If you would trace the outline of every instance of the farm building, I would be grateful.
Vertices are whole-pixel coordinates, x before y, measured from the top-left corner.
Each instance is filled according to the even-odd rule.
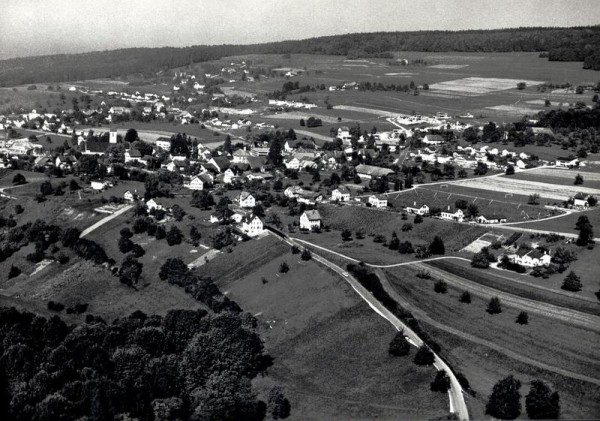
[[[527,267],[548,266],[551,261],[551,256],[546,252],[542,252],[537,249],[533,250],[522,249],[510,257],[513,262]]]
[[[575,207],[579,207],[586,208],[589,206],[588,199],[589,195],[587,195],[582,193],[578,193],[574,196],[573,200],[573,204]]]
[[[285,159],[284,163],[287,169],[299,170],[300,166],[300,160],[294,156],[290,156]]]
[[[556,167],[569,168],[571,168],[579,166],[579,160],[575,158],[576,159],[566,158],[557,158],[555,164]]]
[[[124,193],[124,197],[123,195],[125,201],[134,202],[137,198],[137,194],[135,194],[128,190]]]
[[[320,228],[321,224],[321,218],[318,210],[308,210],[303,213],[300,218],[300,229],[306,229],[311,230],[316,228]]]
[[[444,139],[439,135],[434,135],[428,134],[422,139],[422,143],[430,145],[439,145],[443,143],[444,143]]]
[[[507,218],[504,216],[499,215],[495,215],[491,217],[488,218],[482,215],[481,215],[477,217],[477,222],[481,224],[486,224],[503,223],[507,222]]]
[[[464,212],[460,209],[456,209],[452,211],[450,205],[447,210],[448,211],[444,211],[440,214],[441,219],[450,220],[461,222],[463,221],[464,217]]]
[[[163,206],[157,203],[154,199],[151,199],[146,202],[146,206],[148,209],[149,210],[155,209],[159,210],[163,210],[164,208]]]
[[[95,180],[91,181],[91,188],[94,190],[102,190],[108,186],[109,184],[108,182],[104,181],[93,181]]]
[[[356,167],[356,171],[359,177],[365,179],[374,179],[390,175],[394,173],[394,171],[388,168],[367,165],[361,164]]]

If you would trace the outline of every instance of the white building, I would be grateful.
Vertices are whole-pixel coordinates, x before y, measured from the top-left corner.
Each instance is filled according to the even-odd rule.
[[[264,227],[263,223],[258,216],[254,215],[243,217],[239,226],[240,230],[246,234],[251,237],[255,236],[263,232]]]
[[[532,250],[520,250],[515,254],[511,256],[511,260],[515,263],[528,267],[547,266],[551,263],[551,256],[546,252],[542,252],[536,249]]]
[[[463,221],[464,217],[464,213],[461,209],[457,209],[453,212],[451,212],[450,207],[451,206],[449,206],[447,211],[443,212],[441,212],[441,216],[440,214],[441,219],[450,220],[461,222]]]
[[[383,196],[372,195],[368,198],[368,202],[372,207],[379,208],[383,208],[388,206],[387,201],[387,197]]]
[[[406,207],[406,208],[407,213],[417,214],[422,216],[424,215],[428,215],[430,210],[429,206],[425,204],[424,204],[420,206],[417,205],[417,202],[414,202],[413,207]]]
[[[316,210],[308,210],[303,213],[300,218],[300,228],[310,230],[320,228],[321,224],[321,218],[319,212]]]
[[[255,198],[248,192],[241,192],[239,199],[240,206],[243,208],[253,208],[256,204]]]
[[[188,188],[192,190],[203,190],[204,186],[204,182],[203,181],[200,177],[196,176],[190,181]]]
[[[350,199],[350,192],[347,187],[341,186],[339,186],[339,187],[333,190],[332,193],[331,200],[336,201],[334,200],[341,201],[349,201]]]

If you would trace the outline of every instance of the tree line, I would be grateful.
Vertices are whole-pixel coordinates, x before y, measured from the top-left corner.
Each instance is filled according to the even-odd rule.
[[[229,56],[252,54],[287,54],[294,53],[340,55],[353,58],[364,57],[391,57],[390,51],[451,52],[548,52],[549,60],[568,61],[584,61],[584,67],[596,70],[600,69],[600,57],[595,46],[600,45],[600,26],[587,27],[559,28],[521,28],[490,30],[389,32],[359,33],[320,37],[310,39],[247,45],[204,45],[181,48],[168,47],[158,48],[133,48],[77,54],[69,54],[16,58],[0,61],[0,85],[9,86],[41,82],[55,82],[110,77],[118,77],[133,74],[154,77],[157,72],[194,63],[215,60]]]

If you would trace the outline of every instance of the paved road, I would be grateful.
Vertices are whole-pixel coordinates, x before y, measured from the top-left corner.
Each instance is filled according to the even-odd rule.
[[[569,371],[562,368],[550,365],[523,355],[501,346],[495,343],[469,334],[443,324],[431,318],[426,312],[415,306],[398,294],[396,290],[390,283],[384,271],[380,269],[375,270],[380,279],[382,286],[394,300],[417,317],[417,319],[437,328],[457,336],[474,343],[485,346],[518,361],[571,378],[595,384],[600,386],[600,379]],[[590,361],[592,364],[596,361]]]
[[[388,268],[412,265],[427,271],[433,276],[444,279],[445,281],[461,288],[466,289],[484,298],[490,298],[496,296],[507,305],[515,307],[534,313],[550,317],[596,331],[600,331],[600,317],[570,309],[554,305],[544,302],[540,302],[522,297],[495,289],[430,266],[426,265],[427,261],[444,260],[451,259],[469,261],[468,259],[457,257],[445,256],[443,257],[431,258],[413,262],[407,262],[389,265],[376,265],[368,264],[366,265],[375,268]],[[314,244],[307,241],[294,238],[296,242],[307,244],[318,249],[331,253],[354,262],[358,262],[358,260]]]
[[[80,234],[80,238],[82,238],[95,230],[106,223],[124,213],[134,207],[134,205],[127,205],[110,215],[102,219],[86,229]]]
[[[398,331],[402,331],[407,338],[414,346],[418,347],[423,344],[422,340],[406,325],[385,307],[367,290],[353,277],[338,266],[317,254],[313,253],[312,258],[316,261],[326,266],[340,275],[343,279],[347,281],[350,285],[372,309],[391,323]],[[468,411],[464,397],[463,390],[454,373],[450,368],[438,355],[434,353],[435,359],[434,365],[436,369],[446,371],[451,381],[451,387],[449,391],[450,412],[454,413],[458,416],[460,420],[469,420],[469,416]],[[288,237],[285,241],[291,245],[301,246],[300,242]]]

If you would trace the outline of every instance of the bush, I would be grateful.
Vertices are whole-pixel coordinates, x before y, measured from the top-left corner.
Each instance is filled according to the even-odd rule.
[[[289,267],[287,263],[286,262],[282,262],[279,267],[279,272],[284,274],[288,272],[289,271]]]
[[[471,295],[469,291],[464,291],[461,295],[459,301],[463,303],[471,303]]]
[[[299,254],[301,251],[299,247],[295,245],[294,244],[291,248],[291,253],[294,254]]]
[[[129,228],[127,227],[120,229],[120,234],[121,236],[126,238],[129,239],[133,236],[133,234]]]
[[[57,259],[59,263],[59,264],[63,265],[69,262],[69,257],[62,253],[58,255]]]
[[[20,173],[17,173],[13,178],[12,183],[15,185],[21,185],[26,183],[27,182],[25,177]]]
[[[47,304],[47,308],[52,311],[59,312],[61,312],[65,307],[65,305],[64,304],[52,301],[49,301]]]
[[[450,379],[445,370],[439,370],[436,374],[434,381],[430,383],[430,390],[434,392],[438,392],[445,393],[450,389],[451,383]]]
[[[560,398],[558,392],[552,392],[550,388],[543,382],[539,380],[533,380],[531,383],[531,387],[525,401],[527,414],[530,419],[558,419],[560,414]]]
[[[8,274],[8,279],[11,279],[16,277],[20,275],[22,271],[21,270],[21,269],[16,266],[13,265],[12,264]]]
[[[182,241],[183,236],[180,230],[176,226],[172,226],[168,233],[167,232],[166,238],[168,245],[171,246],[178,244],[180,244]]]
[[[582,289],[582,285],[581,280],[579,276],[574,273],[576,272],[571,271],[564,280],[561,289],[573,292],[577,292],[581,290]]]
[[[403,232],[407,232],[413,229],[413,225],[410,223],[404,223],[401,229]]]
[[[445,294],[447,291],[447,283],[441,279],[437,280],[434,285],[434,290],[436,293],[440,293]]]
[[[415,356],[414,361],[415,364],[421,366],[429,366],[433,364],[435,359],[434,355],[427,345],[423,344],[418,350]]]
[[[405,356],[409,354],[410,350],[410,344],[404,335],[403,331],[398,331],[390,343],[389,348],[389,354],[393,356]]]
[[[414,219],[414,223],[417,224],[418,224],[423,222],[423,218],[422,216],[417,214]]]
[[[490,314],[498,314],[502,312],[501,303],[498,297],[492,297],[489,302],[486,311]]]
[[[14,209],[15,210],[15,214],[20,214],[24,212],[24,208],[19,204],[17,204]]]
[[[528,313],[524,311],[523,311],[519,313],[516,320],[516,323],[523,325],[529,324],[528,323]]]
[[[302,260],[307,261],[311,259],[312,257],[311,253],[308,249],[304,249],[302,252],[301,257]]]

